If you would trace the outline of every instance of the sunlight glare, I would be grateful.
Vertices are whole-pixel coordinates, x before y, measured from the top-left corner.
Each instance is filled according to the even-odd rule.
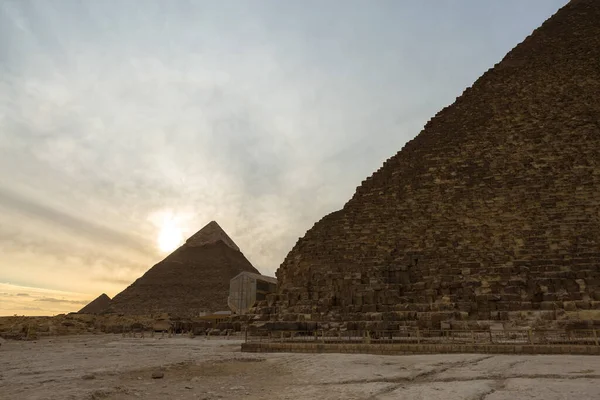
[[[158,239],[158,243],[159,249],[163,252],[170,252],[174,250],[182,244],[183,240],[183,235],[181,229],[177,225],[173,219],[168,219],[164,221],[159,233]]]

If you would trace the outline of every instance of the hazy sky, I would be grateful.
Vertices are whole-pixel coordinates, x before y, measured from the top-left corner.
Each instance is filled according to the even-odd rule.
[[[260,271],[272,275],[295,242],[322,216],[342,207],[362,181],[419,132],[427,120],[445,106],[567,1],[563,0],[449,0],[189,1],[96,1],[0,0],[0,315],[70,312],[105,291],[111,298],[166,255],[157,245],[161,233],[176,239],[178,230],[186,238],[210,221],[216,219]]]

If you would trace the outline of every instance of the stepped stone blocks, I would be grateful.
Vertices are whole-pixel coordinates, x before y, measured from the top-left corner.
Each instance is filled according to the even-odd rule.
[[[230,280],[241,272],[259,273],[245,257],[236,245],[214,220],[186,241],[183,245],[149,270],[126,289],[114,297],[105,313],[115,313],[127,315],[153,315],[167,313],[174,317],[194,317],[205,311],[219,311],[228,310],[227,300]]]
[[[422,132],[358,187],[352,199],[343,208],[318,221],[295,245],[277,271],[278,294],[260,304],[253,321],[342,323],[347,329],[394,328],[408,326],[461,328],[478,321],[513,320],[533,311],[544,320],[561,319],[566,313],[589,310],[588,320],[600,320],[600,284],[600,0],[571,1],[480,78],[453,103],[428,122]]]

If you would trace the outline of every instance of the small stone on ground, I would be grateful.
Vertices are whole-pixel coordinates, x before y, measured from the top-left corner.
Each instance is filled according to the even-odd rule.
[[[160,379],[164,377],[164,372],[160,371],[156,371],[152,373],[152,379]]]

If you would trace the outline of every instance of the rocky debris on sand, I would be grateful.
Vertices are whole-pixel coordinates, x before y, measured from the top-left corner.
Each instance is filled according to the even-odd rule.
[[[164,372],[160,371],[154,371],[151,376],[153,380],[154,379],[162,379],[164,376]]]
[[[112,391],[102,389],[94,391],[90,396],[90,399],[93,400],[97,400],[104,399],[108,397],[112,394]]]

